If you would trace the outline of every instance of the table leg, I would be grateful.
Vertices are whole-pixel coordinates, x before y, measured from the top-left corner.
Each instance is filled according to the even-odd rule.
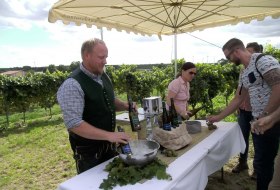
[[[224,181],[224,168],[222,166],[221,171],[221,180]]]

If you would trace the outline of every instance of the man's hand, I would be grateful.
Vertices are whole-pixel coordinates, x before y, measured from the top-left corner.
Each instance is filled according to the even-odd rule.
[[[259,134],[264,134],[265,131],[271,128],[274,124],[274,123],[270,115],[268,115],[268,116],[260,118],[261,119],[256,120],[251,123],[251,129],[252,133]]]
[[[116,143],[127,144],[127,143],[130,139],[130,137],[124,132],[112,132],[108,137],[108,141],[113,142],[111,143]]]
[[[181,115],[181,116],[183,119],[184,120],[189,120],[190,117],[189,114],[191,112],[187,111],[186,112]]]
[[[133,102],[132,108],[138,113],[138,108],[136,102]]]
[[[211,115],[207,117],[207,121],[213,124],[215,122],[219,122],[222,118],[218,115]]]

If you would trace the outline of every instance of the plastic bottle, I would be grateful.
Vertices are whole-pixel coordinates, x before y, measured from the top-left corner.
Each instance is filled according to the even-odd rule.
[[[146,116],[146,123],[147,121],[146,130],[146,139],[148,140],[152,140],[153,136],[152,131],[152,126],[151,117],[150,116]]]

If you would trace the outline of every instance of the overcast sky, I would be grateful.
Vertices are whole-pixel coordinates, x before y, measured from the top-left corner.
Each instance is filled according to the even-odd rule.
[[[80,48],[83,41],[95,37],[100,38],[100,32],[96,27],[88,28],[85,26],[63,25],[61,21],[54,23],[47,23],[48,12],[51,7],[57,0],[38,0],[34,1],[22,0],[0,0],[0,68],[29,66],[34,67],[47,66],[51,64],[57,65],[69,65],[73,61],[81,61],[80,54]],[[225,57],[220,49],[227,40],[233,37],[239,38],[246,44],[249,42],[256,41],[264,45],[271,44],[280,49],[280,19],[275,19],[267,18],[263,21],[253,21],[249,24],[245,24],[241,23],[234,26],[230,25],[208,29],[200,32],[195,32],[188,34],[182,34],[178,35],[177,53],[177,59],[183,58],[187,61],[198,62],[215,62]],[[174,40],[173,36],[163,36],[160,41],[156,35],[151,37],[132,34],[127,34],[126,32],[108,31],[104,29],[103,36],[109,50],[109,56],[107,60],[109,65],[118,64],[138,64],[161,63],[169,63],[171,59],[174,59]],[[198,39],[192,36],[197,37],[214,44],[215,46]]]

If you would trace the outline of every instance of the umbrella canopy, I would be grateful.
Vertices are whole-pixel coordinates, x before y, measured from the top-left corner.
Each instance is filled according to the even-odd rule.
[[[176,52],[177,44],[176,34],[195,31],[196,30],[202,30],[207,28],[242,22],[248,23],[253,19],[262,20],[269,15],[275,18],[280,17],[280,4],[279,0],[61,0],[54,4],[49,13],[48,21],[52,23],[61,20],[65,24],[73,22],[77,25],[86,24],[89,28],[93,25],[99,28],[104,27],[110,30],[113,28],[119,31],[125,31],[143,35],[157,35],[161,38],[161,35],[171,35],[175,34],[175,61],[177,58]],[[175,63],[175,73],[177,69]]]

